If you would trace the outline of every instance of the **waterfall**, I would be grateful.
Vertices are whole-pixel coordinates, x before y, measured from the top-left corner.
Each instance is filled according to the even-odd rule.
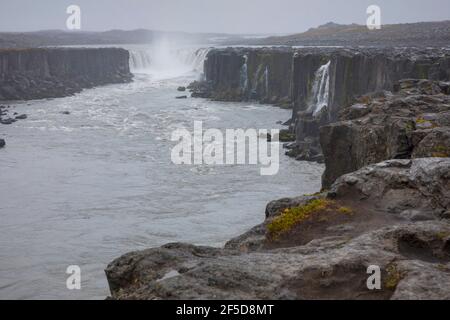
[[[134,73],[144,73],[151,74],[156,77],[165,78],[178,77],[190,73],[195,73],[202,76],[204,61],[211,48],[195,48],[191,47],[183,48],[176,48],[160,43],[158,45],[144,46],[137,46],[129,49],[130,57],[130,70]]]
[[[261,64],[259,64],[254,75],[254,79],[252,86],[251,95],[251,99],[259,99],[263,96],[261,95],[264,94],[267,99],[269,95],[269,70],[268,66],[265,66],[265,67]],[[262,72],[262,71],[264,67],[264,72]],[[260,91],[265,90],[262,92]]]
[[[264,74],[265,86],[265,92],[267,98],[269,94],[269,71],[267,66],[266,66]]]
[[[256,94],[258,88],[258,84],[261,71],[262,66],[260,65],[258,65],[258,67],[255,73],[254,78],[256,80],[252,81],[254,82],[252,89],[252,93],[255,94]]]
[[[316,116],[324,107],[328,106],[329,95],[330,79],[329,71],[331,63],[331,60],[326,64],[321,66],[316,72],[311,94],[310,103],[309,101],[308,111],[312,112],[313,116]]]
[[[130,69],[133,70],[144,70],[150,67],[151,63],[151,61],[149,53],[143,50],[137,51],[132,50],[132,51],[128,52],[130,53]]]
[[[240,86],[242,90],[242,91],[246,92],[248,88],[248,56],[246,55],[244,55],[244,63],[241,68],[240,73]]]
[[[177,50],[175,55],[185,64],[191,66],[192,70],[198,72],[203,73],[204,69],[204,63],[205,59],[211,48],[202,48],[198,49],[194,48],[183,48]]]

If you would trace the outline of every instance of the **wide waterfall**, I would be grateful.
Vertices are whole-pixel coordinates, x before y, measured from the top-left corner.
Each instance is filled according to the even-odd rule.
[[[316,72],[311,94],[308,109],[308,111],[312,112],[313,116],[315,116],[320,113],[320,112],[324,107],[328,106],[329,95],[330,81],[330,76],[329,72],[331,61],[321,66]]]
[[[147,51],[143,50],[130,50],[130,69],[134,71],[137,70],[143,70],[150,67],[151,61],[150,56]]]
[[[183,49],[178,49],[176,52],[176,56],[180,58],[182,62],[191,67],[193,71],[203,73],[204,69],[204,63],[205,59],[211,48],[185,48]]]
[[[134,73],[143,73],[152,75],[155,78],[161,78],[161,79],[178,77],[190,73],[203,74],[203,67],[204,61],[210,49],[208,48],[189,47],[181,48],[177,48],[159,43],[158,45],[142,46],[135,46],[131,48],[128,48],[130,55],[130,70]]]

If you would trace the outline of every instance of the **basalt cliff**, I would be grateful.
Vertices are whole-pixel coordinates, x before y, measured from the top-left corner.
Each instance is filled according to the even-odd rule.
[[[431,157],[450,157],[450,83],[410,79],[401,81],[395,85],[394,92],[383,92],[371,97],[365,96],[357,103],[342,110],[338,121],[322,127],[320,131],[320,140],[325,158],[326,168],[323,178],[323,187],[328,188],[342,175],[355,171],[365,166],[389,159],[409,159]]]
[[[288,122],[290,128],[284,132],[282,142],[295,142],[286,145],[289,155],[301,160],[323,161],[323,156],[319,141],[319,128],[330,123],[337,121],[341,110],[353,104],[358,97],[369,95],[386,90],[392,91],[396,82],[402,79],[428,79],[446,81],[450,79],[450,52],[443,49],[347,48],[227,48],[210,50],[204,65],[204,81],[190,85],[193,97],[202,97],[226,101],[253,101],[293,108],[292,117]]]
[[[450,86],[448,82],[418,79],[393,82],[393,91],[375,95],[341,111],[336,122],[323,127],[320,131],[326,167],[324,178],[324,190],[316,194],[276,200],[267,205],[265,222],[227,243],[224,248],[201,247],[178,243],[127,254],[112,262],[106,270],[113,299],[450,299],[450,206],[450,143],[449,138]],[[369,275],[379,269],[379,287],[368,287]]]
[[[129,68],[129,54],[127,50],[115,48],[34,48],[32,49],[6,49],[0,50],[0,100],[24,100],[61,97],[71,95],[84,89],[107,84],[129,82],[132,78]]]

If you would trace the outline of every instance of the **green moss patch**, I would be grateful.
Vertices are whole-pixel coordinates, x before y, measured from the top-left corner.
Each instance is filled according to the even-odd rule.
[[[434,148],[432,154],[433,157],[439,158],[443,158],[450,157],[450,148],[449,148],[445,146],[439,145],[435,147]]]
[[[388,290],[394,291],[397,287],[399,283],[404,277],[404,273],[398,270],[397,266],[395,264],[391,264],[386,268],[387,274],[386,278],[384,282],[384,287]]]
[[[293,227],[302,222],[310,218],[314,214],[325,210],[331,208],[334,203],[334,201],[324,198],[313,200],[305,205],[291,208],[285,209],[282,214],[269,223],[267,227],[269,234],[271,238],[277,238],[283,234],[289,232]]]
[[[340,207],[338,210],[339,213],[349,215],[353,215],[353,210],[351,208],[347,207]]]

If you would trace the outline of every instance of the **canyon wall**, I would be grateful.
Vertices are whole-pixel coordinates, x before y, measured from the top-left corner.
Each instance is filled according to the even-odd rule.
[[[323,159],[319,141],[319,128],[329,123],[337,121],[341,110],[351,105],[357,97],[387,90],[392,91],[397,80],[408,78],[442,80],[450,79],[450,56],[446,53],[439,50],[391,49],[373,49],[312,48],[305,50],[298,50],[294,57],[293,66],[293,90],[292,94],[293,106],[293,129],[296,134],[296,143],[291,146],[290,154],[300,160],[310,160]],[[325,66],[326,70],[320,72]]]
[[[279,105],[293,108],[289,131],[295,135],[295,143],[287,145],[289,155],[301,160],[324,161],[319,139],[320,127],[337,121],[341,110],[353,104],[357,97],[384,91],[393,91],[396,81],[407,78],[441,80],[450,80],[450,53],[445,50],[436,49],[354,48],[294,48],[275,47],[273,48],[235,48],[215,49],[209,52],[205,61],[205,81],[201,89],[203,93],[196,95],[224,101],[254,101]]]
[[[290,107],[291,103],[291,91],[292,65],[293,49],[278,48],[274,49],[270,48],[252,49],[244,48],[228,48],[226,49],[214,49],[209,52],[204,64],[204,68],[205,78],[210,87],[208,97],[215,100],[232,101],[255,101],[283,106]]]
[[[59,97],[70,95],[79,92],[83,89],[106,84],[129,82],[132,78],[129,68],[129,54],[127,50],[116,48],[36,48],[32,49],[12,49],[0,50],[0,100],[24,100]]]
[[[328,188],[342,175],[353,172],[366,166],[390,159],[403,159],[437,157],[448,158],[450,154],[450,83],[425,80],[415,80],[411,79],[400,81],[394,93],[383,94],[366,101],[361,101],[354,105],[347,108],[342,113],[339,121],[322,127],[320,131],[320,141],[324,154],[326,168],[323,178],[323,187]]]
[[[311,106],[314,92],[313,88],[317,70],[326,63],[330,63],[328,69],[329,93],[326,103],[329,118],[332,122],[337,119],[341,107],[345,107],[352,103],[356,97],[370,93],[385,90],[392,90],[396,81],[408,78],[441,80],[448,79],[450,74],[449,64],[450,60],[450,55],[446,56],[440,51],[419,51],[412,49],[370,49],[313,48],[305,50],[298,50],[294,58],[293,65],[294,70],[293,87],[294,112],[305,111]]]

